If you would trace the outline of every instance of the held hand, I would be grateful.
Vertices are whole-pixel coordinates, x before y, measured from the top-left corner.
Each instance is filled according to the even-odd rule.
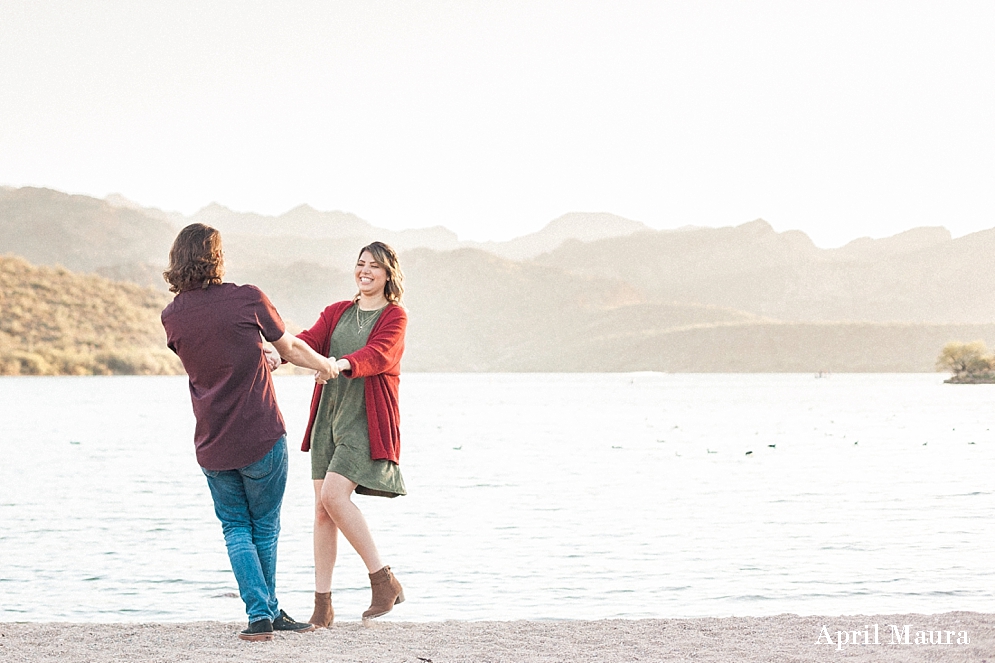
[[[315,381],[319,384],[325,384],[328,380],[337,378],[339,373],[339,369],[335,362],[334,356],[326,359],[325,364],[326,364],[325,368],[316,372],[315,377]]]
[[[268,367],[271,372],[274,371],[281,366],[282,362],[280,355],[272,346],[266,345],[263,349],[264,358]]]

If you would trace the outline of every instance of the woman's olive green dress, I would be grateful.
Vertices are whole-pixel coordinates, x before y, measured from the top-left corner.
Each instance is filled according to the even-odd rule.
[[[370,452],[364,378],[348,378],[341,374],[324,385],[311,435],[311,462],[313,480],[324,479],[328,471],[339,474],[358,484],[356,493],[391,497],[407,494],[399,467],[389,460],[372,460]],[[365,345],[372,329],[383,310],[363,311],[354,304],[342,314],[331,336],[329,356],[339,358],[357,351]]]

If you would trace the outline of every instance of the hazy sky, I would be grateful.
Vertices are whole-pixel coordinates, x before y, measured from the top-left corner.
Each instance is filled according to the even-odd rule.
[[[804,229],[820,246],[835,246],[862,235],[881,237],[920,225],[944,225],[958,235],[995,226],[995,1],[668,2],[497,0],[206,2],[0,0],[0,184],[43,186],[101,197],[117,191],[142,204],[191,213],[214,200],[238,210],[278,214],[302,203],[356,213],[374,224],[395,229],[443,224],[467,239],[504,239],[533,231],[567,211],[609,211],[658,227],[736,225],[762,216],[779,230]]]

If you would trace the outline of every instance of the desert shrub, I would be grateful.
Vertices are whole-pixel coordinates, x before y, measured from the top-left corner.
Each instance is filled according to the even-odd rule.
[[[978,340],[968,343],[964,343],[959,341],[947,343],[942,350],[937,360],[936,365],[937,370],[951,372],[958,377],[984,374],[995,370],[995,358],[988,351],[984,341]]]
[[[174,355],[168,351],[122,350],[123,351],[104,352],[96,354],[96,362],[107,374],[124,375],[162,375],[175,374],[182,371],[182,367]]]
[[[52,375],[57,374],[56,367],[51,364],[45,357],[38,353],[16,350],[3,357],[2,364],[5,375]]]

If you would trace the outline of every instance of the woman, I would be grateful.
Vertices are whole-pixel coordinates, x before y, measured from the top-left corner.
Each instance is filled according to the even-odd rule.
[[[384,615],[404,599],[402,587],[382,561],[362,513],[351,500],[352,492],[389,497],[406,494],[399,466],[399,437],[398,382],[407,316],[401,304],[403,277],[395,252],[386,244],[377,241],[361,249],[354,273],[358,291],[356,298],[327,306],[314,326],[298,336],[316,351],[332,359],[339,370],[339,377],[327,382],[317,377],[303,450],[310,450],[316,507],[314,529],[315,578],[315,609],[309,623],[326,628],[332,623],[334,614],[331,604],[331,579],[337,552],[339,530],[363,559],[370,576],[372,595],[371,607],[362,614],[364,620]]]

